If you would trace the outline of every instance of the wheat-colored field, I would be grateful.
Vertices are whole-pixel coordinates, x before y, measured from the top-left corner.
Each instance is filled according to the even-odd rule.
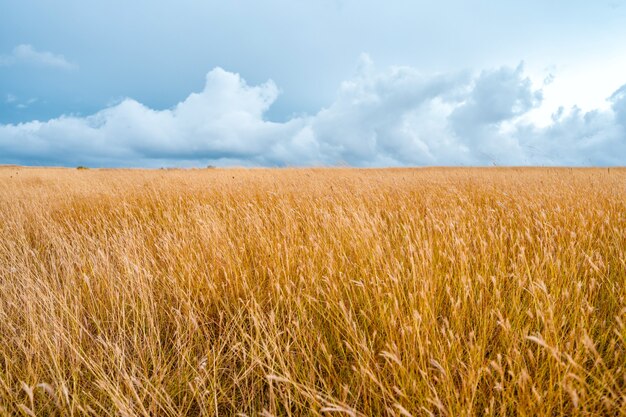
[[[175,416],[180,415],[392,415],[401,416],[540,415],[626,415],[626,169],[409,169],[375,170],[329,169],[87,170],[0,168],[0,412],[9,415]]]

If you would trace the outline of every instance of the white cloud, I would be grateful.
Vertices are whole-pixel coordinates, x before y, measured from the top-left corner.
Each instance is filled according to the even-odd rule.
[[[610,97],[608,109],[585,112],[575,108],[555,114],[549,126],[535,126],[524,116],[542,104],[542,89],[534,87],[521,65],[516,68],[505,67],[476,74],[464,73],[425,75],[411,67],[397,67],[377,72],[370,60],[364,56],[357,75],[343,83],[334,102],[314,115],[294,118],[282,124],[265,120],[264,115],[278,96],[278,89],[272,81],[251,87],[238,75],[217,68],[208,73],[203,91],[191,94],[182,102],[167,110],[153,110],[129,98],[88,117],[62,117],[45,122],[36,121],[14,125],[0,125],[0,153],[3,163],[15,163],[108,166],[216,165],[231,164],[254,165],[333,165],[346,163],[357,166],[526,164],[569,165],[624,165],[626,161],[626,86]]]
[[[5,103],[18,109],[23,110],[27,108],[38,101],[38,98],[31,98],[26,100],[22,100],[16,96],[10,93],[6,95],[5,99]]]
[[[50,52],[36,50],[32,45],[26,44],[22,44],[15,47],[10,55],[0,55],[0,66],[9,66],[19,64],[35,65],[66,70],[77,69],[76,65],[68,61],[61,55],[54,54]]]
[[[165,110],[153,110],[131,99],[127,99],[118,104],[87,117],[77,117],[65,116],[45,122],[36,121],[14,125],[0,125],[0,154],[6,160],[48,164],[135,165],[157,166],[166,163],[202,162],[227,158],[259,164],[266,163],[267,151],[278,139],[297,135],[298,121],[281,124],[264,121],[262,116],[279,94],[277,88],[272,81],[259,86],[249,86],[237,75],[218,68],[207,74],[205,89],[201,92],[192,94],[173,108]]]

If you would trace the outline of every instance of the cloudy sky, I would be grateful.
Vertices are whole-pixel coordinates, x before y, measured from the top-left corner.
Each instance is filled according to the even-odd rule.
[[[177,0],[90,1],[78,0],[0,0],[0,164],[118,166],[322,166],[503,165],[626,165],[626,0],[502,0],[442,0],[437,2],[416,0]]]

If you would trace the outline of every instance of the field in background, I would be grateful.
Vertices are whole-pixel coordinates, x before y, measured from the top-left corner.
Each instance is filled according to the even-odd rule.
[[[111,170],[33,169],[0,167],[0,414],[150,416],[180,415],[342,415],[451,416],[488,415],[626,415],[626,169],[423,169],[355,170],[348,169],[272,170],[220,169],[192,170]]]

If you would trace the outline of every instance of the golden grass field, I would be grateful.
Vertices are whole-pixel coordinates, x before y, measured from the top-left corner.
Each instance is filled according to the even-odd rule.
[[[332,169],[77,170],[3,167],[0,176],[0,413],[11,415],[177,416],[182,415],[338,415],[453,416],[626,415],[626,169],[457,168],[364,170]]]

